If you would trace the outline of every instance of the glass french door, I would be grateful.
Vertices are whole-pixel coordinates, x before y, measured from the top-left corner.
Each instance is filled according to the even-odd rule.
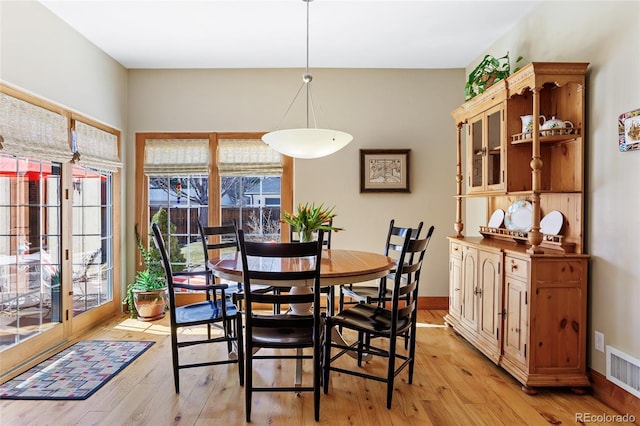
[[[34,353],[64,339],[67,333],[80,329],[108,312],[113,312],[116,302],[114,289],[112,176],[110,172],[40,160],[0,155],[0,355],[10,361],[20,345],[27,345],[31,349],[21,353]],[[70,200],[71,218],[63,218],[63,200],[62,182],[64,173],[72,173],[73,184],[68,196]],[[72,229],[71,233],[62,231],[65,223]],[[98,308],[103,310],[97,314],[86,314]],[[62,325],[65,321],[70,324],[66,332]],[[63,235],[71,235],[70,240]],[[69,253],[67,260],[64,253]]]
[[[24,341],[61,323],[61,222],[60,218],[61,204],[61,164],[0,155],[0,351]]]

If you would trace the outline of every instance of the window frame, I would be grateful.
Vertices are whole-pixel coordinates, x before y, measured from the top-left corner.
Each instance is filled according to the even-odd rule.
[[[221,188],[221,178],[219,174],[216,158],[218,140],[227,139],[261,139],[266,132],[146,132],[144,133],[136,133],[135,160],[136,216],[134,220],[137,223],[149,223],[148,210],[146,206],[148,202],[147,188],[149,184],[148,177],[144,174],[145,143],[146,139],[209,139],[209,187],[208,200],[215,200],[216,205],[210,204],[208,211],[208,223],[220,225],[221,217],[221,206],[219,202],[219,196]],[[292,211],[293,205],[293,181],[294,177],[293,158],[283,154],[282,159],[281,192],[281,201],[280,205],[281,211]],[[135,249],[136,270],[142,267],[140,253]],[[148,232],[142,232],[141,238],[144,245],[148,246]],[[280,234],[283,241],[288,241],[289,233],[284,232]],[[136,271],[128,271],[132,278]]]

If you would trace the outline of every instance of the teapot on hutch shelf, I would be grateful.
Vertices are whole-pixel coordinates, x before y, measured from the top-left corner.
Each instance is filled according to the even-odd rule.
[[[533,131],[533,127],[534,117],[533,115],[525,115],[520,117],[522,122],[522,133],[530,133]],[[546,118],[542,115],[541,115],[537,118],[542,121],[540,123],[543,127],[546,122]]]
[[[564,128],[572,128],[574,127],[573,123],[569,121],[565,121],[560,119],[556,119],[556,117],[552,115],[552,118],[548,120],[541,126],[541,130],[563,129]],[[551,132],[547,132],[545,133],[549,133]]]

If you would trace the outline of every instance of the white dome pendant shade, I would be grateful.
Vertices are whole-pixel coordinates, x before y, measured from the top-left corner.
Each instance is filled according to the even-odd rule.
[[[341,149],[351,142],[353,138],[351,134],[336,130],[313,128],[309,128],[310,112],[313,112],[314,124],[315,125],[315,112],[311,98],[311,85],[312,77],[309,73],[309,3],[313,0],[301,0],[307,3],[306,8],[307,23],[306,28],[306,71],[303,77],[303,83],[285,113],[286,115],[304,86],[306,90],[306,106],[307,128],[286,129],[270,132],[263,135],[262,140],[272,148],[285,155],[295,158],[307,159],[323,157],[334,153]]]
[[[296,158],[306,159],[323,157],[334,153],[341,149],[351,142],[353,138],[350,134],[338,130],[311,128],[298,128],[296,129],[287,129],[271,132],[263,135],[262,140],[275,150],[283,154]]]

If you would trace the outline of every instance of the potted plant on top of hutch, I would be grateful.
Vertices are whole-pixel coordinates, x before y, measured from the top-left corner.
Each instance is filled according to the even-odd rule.
[[[587,297],[587,278],[588,258],[583,248],[584,180],[585,79],[588,63],[549,63],[533,62],[470,99],[452,112],[457,128],[456,210],[455,235],[450,237],[450,304],[446,322],[488,357],[515,377],[522,384],[524,392],[535,393],[535,387],[568,386],[579,392],[590,383],[586,375]],[[462,203],[469,197],[481,197],[486,200],[485,226],[480,226],[479,237],[468,237],[463,234]],[[462,169],[462,129],[466,129],[466,174]]]

